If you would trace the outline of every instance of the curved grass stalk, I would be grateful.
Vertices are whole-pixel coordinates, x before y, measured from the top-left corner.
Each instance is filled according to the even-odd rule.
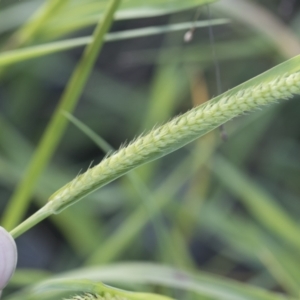
[[[229,120],[239,115],[259,108],[266,105],[276,102],[280,99],[289,99],[295,94],[300,94],[300,55],[251,80],[215,98],[208,102],[193,109],[182,115],[177,117],[164,125],[154,129],[146,135],[138,138],[127,146],[105,159],[99,164],[73,180],[60,189],[49,198],[49,203],[42,209],[54,214],[58,213],[95,190],[118,178],[134,168],[163,156],[183,146],[219,126]],[[17,236],[23,232],[22,224],[11,233]],[[29,228],[31,222],[35,220],[33,215],[30,221],[26,220],[26,228]]]

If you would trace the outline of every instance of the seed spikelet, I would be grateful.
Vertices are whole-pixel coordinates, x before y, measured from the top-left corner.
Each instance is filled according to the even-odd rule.
[[[126,147],[122,147],[116,152],[108,156],[101,162],[63,187],[50,197],[51,209],[53,213],[58,213],[65,208],[100,187],[123,175],[136,167],[165,155],[179,148],[237,116],[276,102],[280,99],[289,99],[295,94],[300,94],[300,73],[287,74],[278,77],[271,81],[247,88],[236,93],[230,91],[219,97],[197,107],[174,119],[162,126],[155,128],[147,134],[139,137]]]

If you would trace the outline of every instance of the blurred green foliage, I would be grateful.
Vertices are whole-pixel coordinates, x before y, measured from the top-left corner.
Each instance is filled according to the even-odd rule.
[[[162,293],[181,299],[298,299],[300,295],[299,183],[300,171],[300,104],[296,96],[291,100],[236,119],[226,125],[228,140],[223,143],[217,130],[168,156],[136,169],[133,180],[126,176],[90,195],[83,201],[37,226],[19,239],[19,268],[4,295],[4,299],[24,299],[24,290],[14,296],[11,292],[63,271],[86,266],[98,267],[95,277],[83,269],[78,274],[132,289]],[[193,40],[187,44],[183,39],[186,30],[172,31],[173,25],[189,22],[192,27],[194,20],[207,21],[209,4],[214,19],[229,18],[231,23],[212,27],[214,34],[214,45],[221,72],[221,81],[225,91],[261,73],[300,52],[299,29],[300,13],[298,1],[220,0],[216,2],[195,0],[123,0],[121,8],[117,12],[111,35],[119,36],[121,40],[107,41],[95,65],[73,115],[100,137],[116,148],[155,126],[217,95],[217,83],[208,27],[194,29]],[[3,217],[10,198],[39,142],[64,89],[81,56],[86,40],[75,47],[75,38],[90,36],[109,1],[80,0],[56,1],[25,0],[21,1],[0,0],[0,17],[0,67],[0,210]],[[97,144],[96,137],[86,135],[83,124],[75,126],[72,121],[65,133],[30,197],[29,215],[43,205],[51,194],[91,164],[98,163],[106,154]],[[135,38],[126,36],[125,32],[153,26],[161,30],[161,34],[148,36],[146,32]],[[70,42],[67,47],[41,54],[38,47]],[[32,55],[14,59],[13,55],[24,48]],[[123,261],[144,261],[140,263],[114,264]],[[9,64],[4,65],[7,54],[13,57]],[[149,266],[145,261],[158,263]]]

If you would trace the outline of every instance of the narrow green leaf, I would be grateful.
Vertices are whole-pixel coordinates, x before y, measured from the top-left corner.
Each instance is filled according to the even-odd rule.
[[[22,61],[39,57],[75,48],[79,47],[84,46],[92,42],[92,37],[82,37],[67,40],[34,46],[0,53],[0,66],[5,66],[17,63]],[[126,39],[150,36],[151,35],[161,34],[174,31],[183,30],[187,30],[193,26],[197,28],[202,27],[220,25],[228,23],[228,20],[224,19],[216,19],[218,20],[206,21],[199,21],[195,23],[189,22],[185,23],[168,25],[164,26],[156,26],[138,29],[124,31],[118,32],[110,33],[105,36],[105,41],[108,42],[116,41]]]

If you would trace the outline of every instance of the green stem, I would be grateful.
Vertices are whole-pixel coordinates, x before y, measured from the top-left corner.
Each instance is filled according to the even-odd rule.
[[[103,18],[98,24],[93,35],[93,42],[86,47],[81,59],[76,67],[59,103],[45,132],[24,175],[22,180],[16,189],[7,207],[3,220],[3,226],[10,231],[22,218],[28,206],[31,195],[35,185],[40,175],[48,163],[60,140],[66,128],[68,121],[61,113],[61,111],[72,112],[77,104],[89,75],[92,69],[93,65],[104,42],[104,38],[112,23],[114,14],[122,0],[110,0],[106,11]]]
[[[34,214],[23,222],[18,226],[11,231],[10,233],[14,239],[15,238],[16,238],[25,232],[29,229],[43,220],[52,214],[52,211],[48,209],[49,203],[48,203]]]

